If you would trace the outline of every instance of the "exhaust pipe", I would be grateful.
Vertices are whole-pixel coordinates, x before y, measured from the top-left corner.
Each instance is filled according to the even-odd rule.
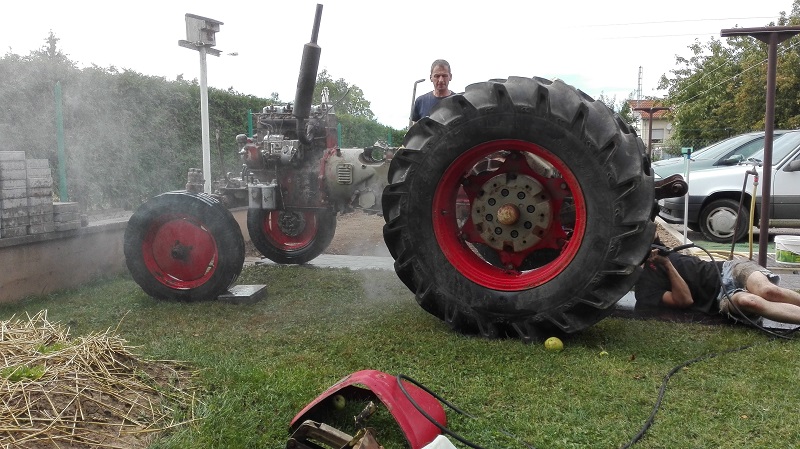
[[[319,30],[323,5],[317,4],[313,28],[310,42],[305,44],[302,57],[295,98],[293,115],[297,118],[297,132],[299,140],[308,145],[312,140],[306,135],[305,126],[305,121],[310,115],[319,62],[321,53],[321,49],[317,44]]]

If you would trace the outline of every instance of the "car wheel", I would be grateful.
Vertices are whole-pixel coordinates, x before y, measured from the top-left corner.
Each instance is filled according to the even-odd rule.
[[[742,216],[737,227],[736,220],[739,203],[732,199],[720,199],[711,202],[701,210],[699,226],[702,233],[705,238],[711,241],[719,243],[726,243],[730,242],[735,238],[735,241],[739,241],[746,235],[747,229],[747,217],[749,217],[749,208],[744,203],[742,206]],[[736,226],[735,237],[734,236],[734,227]]]

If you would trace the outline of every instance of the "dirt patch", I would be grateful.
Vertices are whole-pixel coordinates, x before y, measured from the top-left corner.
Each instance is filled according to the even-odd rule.
[[[371,214],[359,210],[357,211],[338,215],[335,234],[333,240],[324,253],[336,255],[373,256],[389,256],[390,254],[384,242],[382,229],[385,222],[382,216]],[[261,257],[260,253],[256,250],[253,244],[248,240],[245,246],[246,256]]]
[[[325,253],[329,254],[344,255],[379,256],[390,256],[383,237],[383,226],[385,222],[384,217],[374,214],[368,214],[361,211],[338,215],[336,232],[333,240]]]

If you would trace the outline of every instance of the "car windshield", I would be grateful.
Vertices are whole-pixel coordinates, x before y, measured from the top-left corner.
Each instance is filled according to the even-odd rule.
[[[772,162],[772,166],[779,164],[792,151],[800,145],[800,132],[790,132],[775,138],[773,143]],[[764,152],[763,147],[761,150],[755,153],[744,162],[742,163],[747,163],[747,161],[763,161]]]
[[[716,159],[723,156],[737,147],[744,144],[749,140],[759,140],[763,142],[764,136],[743,135],[739,135],[716,143],[698,150],[692,154],[692,159]]]

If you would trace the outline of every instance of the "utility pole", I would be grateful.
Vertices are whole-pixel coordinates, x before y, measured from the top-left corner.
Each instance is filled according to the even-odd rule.
[[[211,193],[210,152],[210,138],[208,104],[207,71],[206,55],[220,56],[221,51],[213,48],[215,44],[215,33],[219,31],[223,22],[187,13],[185,17],[187,39],[178,41],[179,46],[199,51],[200,57],[200,84],[201,106],[202,149],[203,163],[204,193]]]

